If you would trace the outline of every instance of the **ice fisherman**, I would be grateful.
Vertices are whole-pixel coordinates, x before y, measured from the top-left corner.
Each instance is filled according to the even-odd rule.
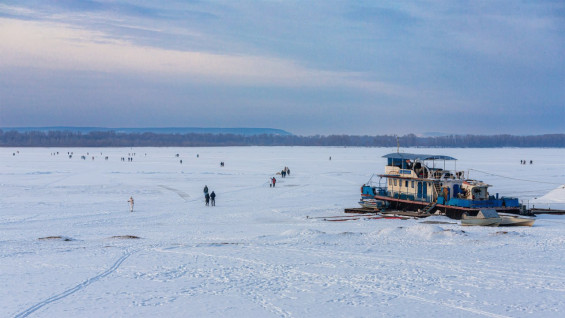
[[[274,188],[276,184],[276,178],[274,177],[272,177],[272,187]]]
[[[208,206],[209,204],[210,198],[210,196],[207,191],[205,194],[205,205]]]
[[[208,188],[206,184],[203,190],[204,194],[207,194],[208,192]]]
[[[130,212],[133,212],[134,202],[134,200],[132,196],[131,195],[128,201],[128,202],[130,206]]]
[[[211,202],[211,206],[215,206],[215,199],[216,195],[214,191],[212,191],[210,195]]]

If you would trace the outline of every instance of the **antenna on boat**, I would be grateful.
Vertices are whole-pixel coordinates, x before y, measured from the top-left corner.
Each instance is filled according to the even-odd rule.
[[[400,137],[396,136],[397,146],[397,153],[399,153],[399,138]]]

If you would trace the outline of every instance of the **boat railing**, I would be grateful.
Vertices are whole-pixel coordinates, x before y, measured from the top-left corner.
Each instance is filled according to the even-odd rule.
[[[463,180],[464,178],[464,171],[449,170],[445,170],[440,168],[428,168],[429,172],[429,177],[430,179],[441,180]]]
[[[416,192],[412,193],[406,193],[394,191],[390,191],[385,187],[378,186],[364,185],[362,188],[362,197],[369,198],[376,196],[380,196],[393,198],[402,200],[415,201],[425,202],[429,202],[433,201],[434,196],[429,194],[424,194],[418,195]]]

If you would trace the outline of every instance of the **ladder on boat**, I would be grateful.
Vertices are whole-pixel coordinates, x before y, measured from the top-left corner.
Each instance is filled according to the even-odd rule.
[[[424,207],[422,211],[424,212],[422,213],[430,213],[435,207],[438,203],[437,204],[437,200],[440,194],[441,188],[439,182],[435,181],[434,180],[433,185],[435,192],[435,200],[430,202],[429,203],[429,204]]]
[[[424,212],[422,213],[430,213],[437,204],[437,201],[431,201],[433,202],[429,202],[429,204],[424,207],[422,211]]]
[[[436,202],[437,200],[437,199],[440,195],[441,189],[440,184],[437,182],[433,182],[433,184],[436,194]]]

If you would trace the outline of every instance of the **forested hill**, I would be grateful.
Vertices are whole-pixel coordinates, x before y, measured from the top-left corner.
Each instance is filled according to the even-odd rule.
[[[344,135],[314,136],[304,136],[267,134],[245,135],[230,133],[213,134],[209,133],[155,133],[151,132],[139,133],[129,133],[110,131],[92,131],[87,133],[68,131],[0,131],[0,147],[166,147],[227,146],[341,146],[364,147],[395,147],[397,143],[397,137],[393,135],[361,136]],[[525,136],[503,135],[457,135],[426,137],[420,137],[413,134],[398,137],[398,143],[403,147],[475,147],[479,148],[496,147],[542,147],[565,148],[565,134],[552,134]]]
[[[6,132],[10,131],[25,132],[70,132],[86,134],[93,132],[108,132],[112,131],[118,133],[135,133],[140,134],[144,133],[167,134],[224,134],[247,135],[258,135],[262,134],[283,135],[291,135],[291,133],[280,129],[266,128],[214,128],[192,127],[158,127],[136,128],[117,128],[95,127],[73,127],[61,126],[59,127],[23,127],[1,128],[0,129]]]

